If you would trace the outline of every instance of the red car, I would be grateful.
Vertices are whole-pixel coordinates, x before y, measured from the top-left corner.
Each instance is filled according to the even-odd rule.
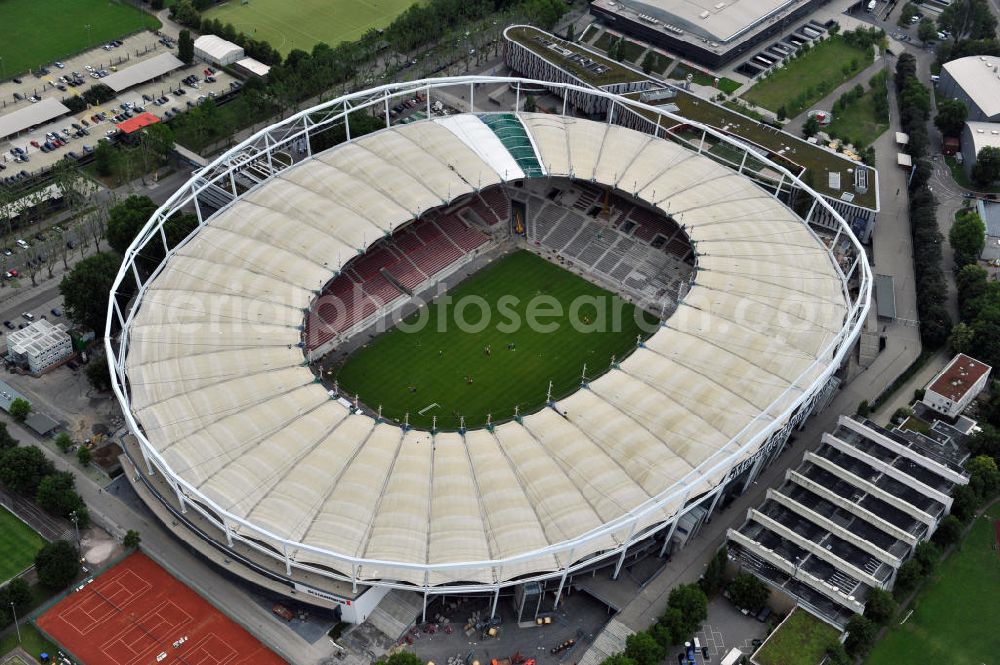
[[[29,142],[31,143],[30,144],[37,149],[38,148],[40,148],[40,145],[38,141],[34,140],[33,140]]]
[[[12,269],[6,273],[5,277],[8,279],[13,279],[18,277],[19,275],[18,271],[16,269]]]

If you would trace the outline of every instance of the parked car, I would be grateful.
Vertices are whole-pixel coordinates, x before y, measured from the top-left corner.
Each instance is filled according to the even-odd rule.
[[[33,313],[29,312],[22,312],[21,316],[25,319],[29,321],[33,321],[35,319],[35,315]]]
[[[62,313],[60,309],[58,308],[53,308],[50,310],[52,314],[53,315],[57,317],[61,317]]]
[[[12,330],[16,329],[14,325],[9,320],[5,320],[3,323],[4,326],[9,329]]]
[[[5,278],[8,279],[12,279],[17,278],[19,274],[17,270],[15,269],[11,269],[5,273]]]

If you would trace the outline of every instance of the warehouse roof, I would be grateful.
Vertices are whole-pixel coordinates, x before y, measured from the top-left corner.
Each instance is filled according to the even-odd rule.
[[[965,125],[965,135],[971,142],[972,152],[977,155],[982,148],[987,147],[1000,147],[1000,123],[971,121],[967,121]]]
[[[380,562],[353,571],[361,579],[439,585],[457,581],[491,583],[556,569],[571,562],[618,547],[629,538],[628,529],[596,531],[636,513],[636,532],[669,519],[682,505],[681,483],[695,496],[720,483],[731,468],[711,465],[762,432],[823,379],[831,343],[842,330],[848,309],[838,272],[826,249],[791,210],[745,177],[676,143],[607,123],[543,114],[519,114],[547,174],[626,186],[641,200],[673,211],[699,250],[698,278],[672,317],[642,347],[587,387],[533,414],[487,429],[433,434],[378,421],[332,398],[304,363],[300,347],[303,312],[345,259],[428,209],[522,174],[498,154],[503,145],[472,140],[473,115],[396,126],[340,145],[290,167],[228,206],[171,256],[145,292],[130,330],[126,365],[134,415],[158,456],[204,500],[247,522],[237,532],[282,550],[282,539],[301,544],[288,552],[296,561],[349,570],[343,556]],[[241,312],[257,312],[266,303],[267,317],[248,324]],[[204,307],[177,307],[196,292]],[[442,565],[472,562],[452,570]]]
[[[0,138],[4,138],[48,121],[70,112],[68,108],[59,101],[53,98],[44,98],[38,103],[30,103],[13,112],[0,116]]]
[[[727,42],[798,3],[801,0],[728,0],[724,3],[717,0],[646,0],[635,5],[634,10],[644,22],[652,26],[667,25],[679,30],[689,31],[717,42]],[[599,4],[618,11],[627,8],[623,3],[612,0],[595,0]]]
[[[982,111],[986,117],[991,118],[1000,114],[1000,57],[983,55],[960,58],[944,64],[943,68]]]
[[[103,79],[101,82],[116,92],[121,92],[137,85],[147,82],[183,66],[183,62],[171,53],[164,53],[143,61],[112,74]]]
[[[194,43],[194,48],[206,54],[211,58],[217,60],[223,60],[237,52],[242,56],[244,51],[242,47],[234,43],[221,38],[215,35],[207,34],[198,37]]]

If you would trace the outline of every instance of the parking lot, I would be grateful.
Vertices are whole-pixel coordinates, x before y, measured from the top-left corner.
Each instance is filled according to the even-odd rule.
[[[205,63],[196,62],[190,66],[179,69],[160,79],[133,87],[104,104],[92,106],[84,111],[59,118],[20,135],[0,142],[0,181],[23,170],[30,174],[49,168],[72,151],[77,159],[95,149],[98,141],[114,130],[115,116],[134,115],[139,108],[165,119],[187,110],[204,99],[222,95],[232,90],[235,79],[226,73],[217,71],[211,75],[215,80],[206,82]],[[0,98],[5,102],[0,114],[7,113],[33,103],[26,100],[14,103],[14,92],[24,97],[36,95],[40,98],[51,96],[63,99],[72,94],[81,94],[102,79],[91,76],[91,71],[122,69],[165,52],[175,52],[176,48],[168,50],[153,32],[144,32],[122,41],[122,46],[107,50],[101,46],[64,62],[63,69],[51,65],[49,74],[38,78],[30,76],[19,85],[9,81],[0,84]],[[63,84],[58,77],[71,78],[75,71],[83,83],[64,92],[54,86]],[[28,161],[16,161],[15,153],[22,150]],[[43,152],[41,148],[46,142],[57,147],[49,152]],[[188,85],[181,81],[193,75],[198,81]],[[164,97],[167,101],[160,105],[152,102]]]

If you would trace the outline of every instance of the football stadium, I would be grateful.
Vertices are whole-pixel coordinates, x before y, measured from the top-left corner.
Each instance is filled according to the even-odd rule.
[[[128,477],[152,510],[210,558],[223,553],[229,571],[311,603],[344,609],[344,621],[359,621],[391,588],[439,594],[492,594],[542,588],[559,596],[575,576],[608,566],[615,577],[628,557],[663,556],[683,544],[722,502],[742,492],[785,444],[791,431],[830,395],[869,309],[871,274],[862,249],[846,224],[817,232],[808,221],[820,209],[840,219],[825,200],[779,165],[723,133],[631,98],[565,83],[543,83],[565,99],[593,97],[598,116],[522,112],[521,88],[541,81],[469,76],[391,84],[338,97],[262,130],[200,171],[158,210],[128,251],[110,300],[106,338],[115,391],[134,436],[125,448],[136,470]],[[163,227],[181,212],[197,215],[198,228],[173,245]],[[499,112],[483,90],[509,84],[518,91],[514,109]],[[389,109],[403,100],[427,109],[416,122],[394,123]],[[770,190],[743,172],[749,158],[780,176]],[[385,128],[352,137],[356,114],[374,115]],[[432,113],[462,95],[470,112]],[[709,135],[732,149],[711,154],[698,148]]]

